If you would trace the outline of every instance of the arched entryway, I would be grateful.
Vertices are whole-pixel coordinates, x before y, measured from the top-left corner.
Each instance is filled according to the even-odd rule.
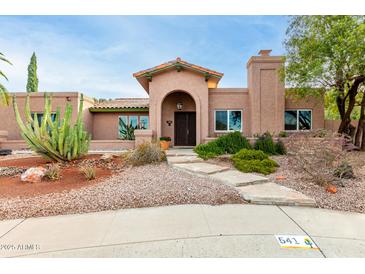
[[[196,104],[192,96],[186,92],[178,90],[170,93],[163,99],[161,106],[161,136],[168,136],[172,138],[172,144],[175,146],[195,146],[197,142],[197,125]]]

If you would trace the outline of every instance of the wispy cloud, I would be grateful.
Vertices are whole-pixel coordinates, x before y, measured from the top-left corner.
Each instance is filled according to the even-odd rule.
[[[281,42],[284,34],[286,19],[282,17],[230,16],[152,16],[24,16],[0,16],[2,31],[0,35],[0,51],[4,52],[14,65],[3,68],[9,77],[8,89],[12,91],[25,91],[27,67],[32,51],[36,52],[38,59],[38,71],[41,90],[52,91],[81,91],[93,97],[145,97],[146,93],[132,76],[132,73],[180,56],[190,61],[225,73],[220,86],[246,86],[245,62],[261,48],[272,48],[276,54],[282,54]]]

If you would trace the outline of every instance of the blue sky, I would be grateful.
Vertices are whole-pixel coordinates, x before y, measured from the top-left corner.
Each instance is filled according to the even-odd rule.
[[[133,77],[133,73],[179,57],[189,62],[225,73],[219,87],[246,87],[246,63],[249,57],[256,54],[261,49],[273,49],[273,55],[279,55],[284,53],[282,42],[284,38],[288,18],[284,16],[0,16],[1,31],[0,36],[0,50],[12,61],[13,66],[1,65],[1,69],[7,74],[9,81],[6,85],[9,91],[25,91],[28,64],[33,51],[35,51],[38,59],[39,90],[44,91],[80,91],[91,97],[104,98],[127,97],[147,97],[146,93]]]

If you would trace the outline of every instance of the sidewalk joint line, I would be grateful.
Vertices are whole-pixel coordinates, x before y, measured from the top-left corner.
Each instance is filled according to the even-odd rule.
[[[26,220],[25,218],[21,220],[21,221],[11,228],[6,232],[0,236],[0,240],[1,239],[17,227],[25,221]]]
[[[298,223],[281,208],[281,206],[277,206],[279,209],[280,210],[294,223],[307,235],[311,238],[318,248],[320,252],[324,258],[327,258],[323,251],[322,250],[312,237],[304,228],[299,225],[299,223]]]

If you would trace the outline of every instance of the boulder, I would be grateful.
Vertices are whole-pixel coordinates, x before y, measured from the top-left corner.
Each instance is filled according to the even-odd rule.
[[[109,153],[107,153],[103,154],[100,158],[101,160],[107,162],[111,162],[113,159],[114,155]]]
[[[34,183],[41,182],[42,178],[45,176],[46,170],[44,167],[32,167],[28,169],[21,175],[21,181],[26,182]]]

